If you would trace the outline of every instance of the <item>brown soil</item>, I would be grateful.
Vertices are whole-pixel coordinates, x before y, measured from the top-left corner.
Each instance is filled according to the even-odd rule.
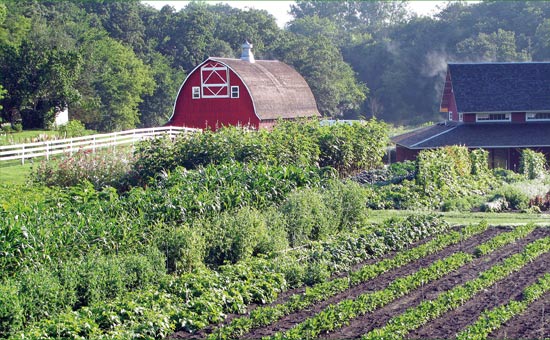
[[[429,299],[435,299],[441,293],[477,277],[478,273],[488,269],[496,264],[503,258],[518,252],[527,244],[541,237],[550,236],[550,229],[543,229],[539,228],[525,238],[513,244],[507,246],[491,254],[475,260],[471,263],[437,281],[431,283],[395,301],[384,307],[373,312],[357,318],[351,321],[349,325],[332,333],[326,334],[320,338],[337,339],[352,339],[357,338],[375,328],[381,327],[386,324],[390,318],[405,311],[409,308],[418,305],[422,300]],[[429,334],[430,338],[436,337]]]
[[[234,319],[243,316],[242,314],[229,314],[221,324],[211,325],[195,333],[191,333],[184,331],[178,331],[169,336],[168,339],[202,339],[204,338],[218,328],[228,324]],[[381,260],[394,257],[397,252],[402,252],[405,250],[413,248],[432,240],[435,236],[431,236],[417,242],[404,249],[397,251],[393,251],[379,257],[366,260],[352,267],[352,271],[355,271],[366,265],[372,264],[381,261]],[[279,295],[275,301],[268,305],[273,305],[285,303],[292,296],[298,294],[302,294],[305,292],[306,286],[302,286],[296,288],[290,289],[279,294]],[[492,236],[487,236],[487,239],[507,230],[507,229],[503,227],[501,228],[491,228],[483,233],[476,237],[486,234]],[[344,272],[342,273],[338,273],[332,276],[331,279],[348,276],[348,273]],[[252,304],[247,307],[248,314],[258,306],[257,304]],[[461,227],[454,227],[453,230],[459,230]]]
[[[457,309],[445,314],[444,316],[433,321],[421,328],[409,334],[409,338],[447,338],[454,337],[458,332],[476,321],[483,310],[492,309],[505,303],[511,300],[520,300],[522,291],[528,286],[534,283],[548,269],[546,264],[550,263],[550,254],[547,253],[534,261],[528,266],[506,278],[488,289],[477,295],[474,299],[469,301]]]
[[[529,308],[522,314],[510,320],[498,330],[489,335],[489,339],[537,339],[550,338],[550,292],[548,292],[538,300],[529,306]],[[545,270],[549,271],[550,267]],[[546,265],[550,264],[548,261]]]
[[[462,242],[444,249],[436,253],[402,267],[395,269],[383,274],[376,278],[365,283],[358,285],[308,309],[297,312],[286,316],[277,322],[268,326],[252,330],[252,331],[244,337],[248,339],[257,339],[278,332],[282,332],[287,330],[309,318],[323,310],[331,304],[335,304],[344,299],[354,298],[363,293],[383,289],[391,282],[397,278],[408,275],[417,271],[419,267],[424,267],[429,265],[439,259],[444,258],[458,251],[472,251],[477,245],[486,241],[498,234],[507,230],[506,228],[491,228],[483,233],[470,238]],[[349,334],[338,334],[335,338],[349,338]]]

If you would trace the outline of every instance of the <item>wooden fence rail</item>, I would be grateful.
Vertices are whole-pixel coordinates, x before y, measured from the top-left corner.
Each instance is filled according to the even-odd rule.
[[[151,128],[137,129],[111,133],[91,135],[87,136],[31,143],[4,146],[0,146],[0,161],[15,160],[20,160],[23,165],[25,160],[36,157],[46,157],[47,160],[53,155],[65,153],[71,154],[80,150],[93,150],[106,147],[132,144],[143,139],[164,135],[172,137],[182,133],[192,133],[200,130],[180,127],[159,127],[157,128]]]

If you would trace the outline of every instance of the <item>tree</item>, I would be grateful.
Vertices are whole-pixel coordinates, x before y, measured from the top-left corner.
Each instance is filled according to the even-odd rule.
[[[0,81],[9,93],[3,100],[3,105],[6,110],[5,117],[11,121],[22,119],[23,124],[25,128],[44,128],[49,126],[53,121],[55,113],[77,99],[77,94],[73,87],[80,70],[81,61],[80,56],[76,51],[62,50],[48,44],[47,39],[44,39],[46,33],[36,30],[34,34],[23,40],[19,48],[3,45],[0,54],[0,69],[2,75]]]
[[[303,76],[311,88],[320,111],[324,116],[335,117],[342,117],[346,115],[357,115],[358,111],[368,92],[366,86],[357,82],[352,68],[346,64],[337,48],[326,38],[319,36],[312,39],[286,32],[275,45],[276,47],[273,52],[280,59],[296,68],[299,73]]]
[[[81,121],[89,128],[101,131],[112,131],[128,129],[136,126],[140,121],[138,106],[142,101],[142,96],[153,93],[155,83],[150,68],[137,58],[133,51],[119,42],[109,37],[99,37],[101,36],[91,35],[82,47],[83,53],[86,57],[84,64],[82,75],[78,81],[77,87],[83,97],[73,111],[73,117]]]
[[[475,37],[466,39],[457,44],[457,54],[462,60],[476,61],[505,62],[522,61],[526,61],[530,59],[526,51],[517,51],[515,39],[515,33],[499,29],[498,31],[490,34],[480,33]]]

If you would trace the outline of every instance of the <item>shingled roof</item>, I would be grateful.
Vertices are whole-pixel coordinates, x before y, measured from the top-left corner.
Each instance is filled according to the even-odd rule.
[[[458,112],[517,112],[550,110],[550,63],[544,62],[529,62],[525,63],[454,63],[448,64],[448,71],[450,75]]]
[[[463,145],[469,148],[515,147],[544,147],[550,146],[550,123],[541,122],[537,124],[528,123],[508,124],[502,123],[488,124],[490,123],[476,124],[434,125],[422,131],[418,130],[412,132],[407,135],[396,136],[392,139],[394,143],[404,146],[410,149],[426,149],[454,145]]]
[[[298,72],[288,65],[276,60],[257,60],[253,63],[240,59],[218,58],[209,58],[226,65],[236,73],[243,81],[249,90],[258,116],[262,120],[268,119],[289,118],[321,116],[317,108],[315,99],[310,88],[304,79]]]

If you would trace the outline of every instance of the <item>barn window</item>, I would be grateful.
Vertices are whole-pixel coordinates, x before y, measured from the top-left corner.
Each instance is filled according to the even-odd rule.
[[[450,111],[448,113],[448,120],[451,121],[453,120],[453,113],[454,112]]]
[[[549,120],[550,120],[550,112],[537,112],[535,113],[527,113],[526,119],[530,121]]]
[[[485,122],[506,121],[511,121],[511,114],[509,113],[486,113],[482,114],[477,114],[476,117],[476,121],[481,122]]]
[[[459,112],[459,121],[462,122],[463,122],[463,113],[461,112]]]
[[[210,61],[201,67],[201,76],[202,98],[229,98],[229,71],[228,67],[221,63],[214,61]]]
[[[237,86],[231,86],[231,98],[239,98],[239,87]]]
[[[200,97],[200,87],[192,87],[192,98],[195,99],[199,99]]]

